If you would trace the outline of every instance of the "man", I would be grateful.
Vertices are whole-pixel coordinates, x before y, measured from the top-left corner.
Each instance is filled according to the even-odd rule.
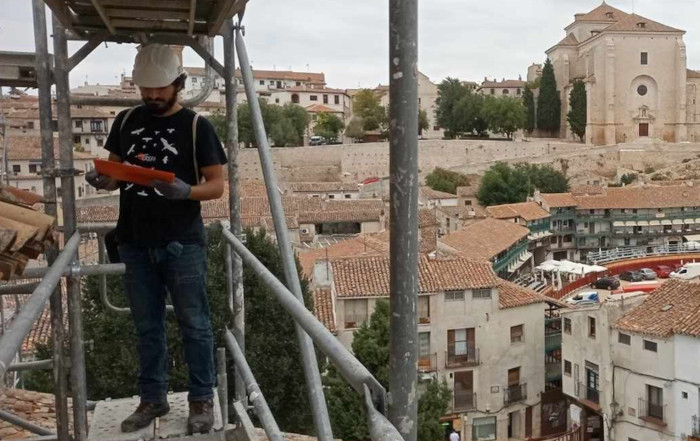
[[[195,118],[195,112],[182,107],[177,100],[186,78],[178,57],[169,47],[155,44],[142,47],[136,56],[132,80],[138,86],[145,105],[121,112],[116,118],[105,145],[110,160],[175,173],[175,182],[152,181],[152,187],[116,181],[93,170],[86,175],[87,181],[97,189],[120,190],[120,212],[115,235],[120,259],[126,266],[124,283],[137,333],[140,370],[138,381],[141,401],[135,412],[121,423],[123,432],[131,432],[147,426],[154,418],[168,414],[167,348],[165,299],[169,292],[184,343],[185,357],[189,370],[189,433],[209,432],[213,424],[213,388],[215,384],[215,369],[213,351],[213,336],[205,284],[207,270],[204,227],[201,215],[200,201],[220,198],[224,190],[222,164],[226,164],[226,157],[212,125],[204,118]]]
[[[449,441],[459,441],[460,439],[459,435],[454,428],[452,430],[451,428],[451,433],[449,436]]]

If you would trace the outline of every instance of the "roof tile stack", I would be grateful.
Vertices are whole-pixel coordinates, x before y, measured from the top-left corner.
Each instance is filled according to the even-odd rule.
[[[18,389],[5,388],[0,396],[0,408],[16,415],[37,425],[52,431],[55,430],[56,422],[54,395]],[[19,439],[35,437],[36,435],[32,433],[4,421],[0,421],[0,439],[7,440]],[[69,398],[69,408],[71,401]]]

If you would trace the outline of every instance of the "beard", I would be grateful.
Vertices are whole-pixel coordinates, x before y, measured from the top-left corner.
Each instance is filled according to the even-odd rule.
[[[174,106],[177,101],[178,97],[178,93],[174,93],[168,100],[156,99],[145,99],[143,100],[148,110],[152,114],[157,115],[161,115],[167,112]]]

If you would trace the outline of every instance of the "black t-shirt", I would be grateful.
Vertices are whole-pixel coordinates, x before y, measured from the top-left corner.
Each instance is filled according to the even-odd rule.
[[[195,169],[192,129],[195,112],[184,108],[171,116],[159,117],[153,115],[142,106],[133,110],[122,127],[122,122],[128,110],[120,112],[113,124],[105,146],[108,151],[117,155],[126,163],[174,173],[178,178],[191,185],[197,185]],[[126,243],[147,247],[161,246],[173,241],[185,243],[204,243],[205,239],[200,202],[191,200],[168,200],[153,188],[125,182],[120,182],[120,211],[117,226],[117,240],[121,245]],[[208,120],[200,116],[197,122],[196,151],[196,161],[199,168],[227,162],[224,151],[212,125]]]

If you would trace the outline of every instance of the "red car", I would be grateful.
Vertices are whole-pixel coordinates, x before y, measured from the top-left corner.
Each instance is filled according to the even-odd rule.
[[[660,265],[656,267],[655,266],[654,270],[659,278],[668,278],[670,274],[670,273],[675,270],[671,267],[666,265]]]

